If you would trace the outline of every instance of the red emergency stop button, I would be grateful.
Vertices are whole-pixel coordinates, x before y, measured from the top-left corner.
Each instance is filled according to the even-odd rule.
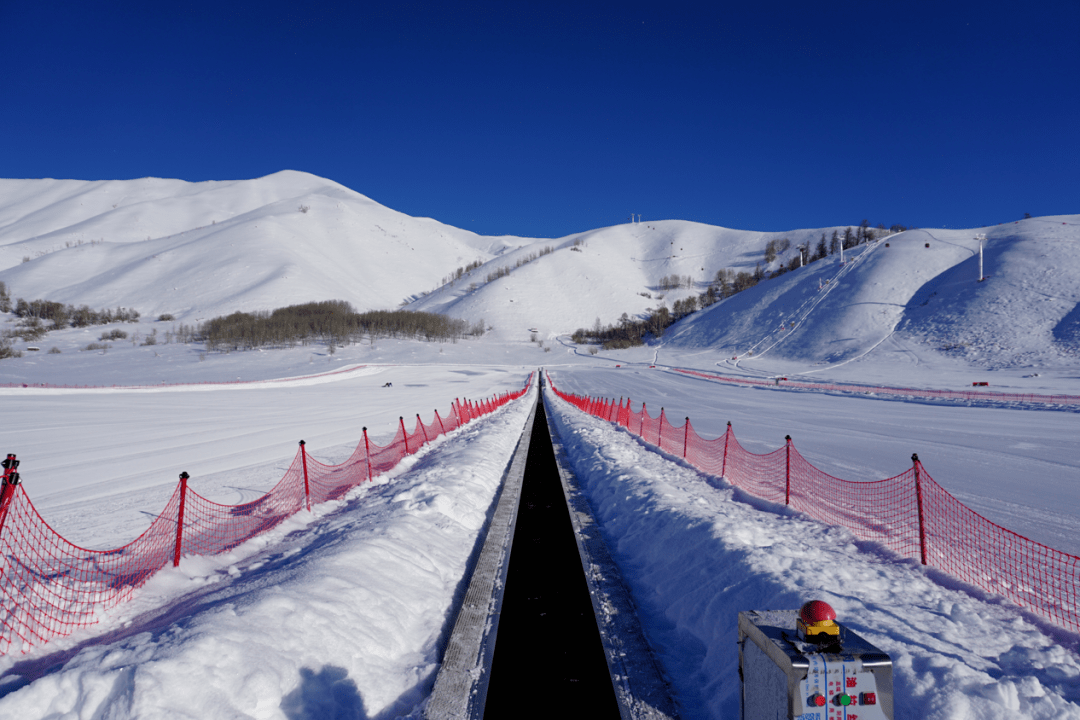
[[[866,705],[872,705],[876,704],[876,693],[872,692],[865,692],[860,694],[860,698],[861,704]]]
[[[830,621],[835,621],[837,616],[833,608],[828,604],[822,601],[814,600],[806,603],[800,608],[799,617],[807,624]]]
[[[825,705],[827,701],[825,697],[819,693],[816,693],[809,697],[809,704],[813,706],[821,707]]]

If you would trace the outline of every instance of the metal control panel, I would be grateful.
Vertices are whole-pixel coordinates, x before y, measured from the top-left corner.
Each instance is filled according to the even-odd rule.
[[[839,635],[825,643],[809,642],[800,638],[797,629],[799,610],[739,612],[739,634],[742,720],[893,720],[892,660],[889,656],[843,625],[839,625]]]

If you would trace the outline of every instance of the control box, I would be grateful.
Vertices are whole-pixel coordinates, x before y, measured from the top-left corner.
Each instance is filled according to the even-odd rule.
[[[837,622],[838,632],[827,636],[805,635],[800,626],[800,610],[740,611],[738,621],[742,720],[893,720],[892,660],[889,656],[849,629]],[[823,638],[815,641],[804,637]]]

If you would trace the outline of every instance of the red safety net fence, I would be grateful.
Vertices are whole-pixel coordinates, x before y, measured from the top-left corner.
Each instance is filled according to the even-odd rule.
[[[726,383],[763,387],[777,387],[804,390],[853,393],[982,402],[1019,403],[1054,405],[1080,405],[1080,396],[1063,394],[1051,395],[1024,393],[1008,393],[981,391],[937,390],[844,384],[819,383],[789,380],[785,378],[756,378],[732,377],[695,370],[679,368],[670,368],[676,372]]]
[[[394,438],[385,447],[370,441],[365,426],[362,439],[348,460],[339,465],[326,465],[307,455],[303,440],[288,470],[274,488],[256,500],[237,505],[222,505],[204,498],[189,488],[187,473],[183,473],[171,499],[145,532],[126,546],[109,550],[88,550],[66,540],[44,521],[20,484],[15,456],[7,456],[0,500],[0,655],[29,649],[98,622],[104,611],[129,599],[152,574],[168,564],[177,565],[184,555],[210,555],[225,552],[274,527],[295,513],[314,504],[341,497],[352,488],[394,467],[403,458],[418,451],[423,445],[525,395],[532,381],[531,374],[521,390],[478,401],[455,400],[445,415],[436,410],[432,422],[424,423],[418,414],[410,432],[401,418]]]
[[[682,426],[671,425],[662,408],[658,417],[651,418],[643,402],[640,411],[631,410],[629,399],[616,401],[564,393],[548,379],[551,389],[559,397],[587,413],[614,423],[663,451],[679,457],[705,473],[715,475],[757,497],[788,506],[822,522],[847,528],[859,539],[876,542],[903,558],[914,558],[988,592],[1000,595],[1068,630],[1080,633],[1080,558],[1043,545],[993,523],[960,502],[931,478],[914,454],[912,467],[899,475],[879,481],[850,481],[836,478],[814,467],[795,449],[789,436],[784,447],[763,455],[752,454],[740,445],[729,424],[725,435],[709,441],[695,433],[688,417]]]

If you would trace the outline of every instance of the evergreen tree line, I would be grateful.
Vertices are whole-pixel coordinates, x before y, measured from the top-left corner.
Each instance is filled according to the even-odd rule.
[[[348,302],[340,300],[309,303],[253,313],[236,312],[230,315],[211,319],[200,325],[198,334],[206,343],[207,349],[217,351],[251,349],[261,347],[289,347],[319,342],[333,346],[360,341],[365,335],[373,342],[379,337],[416,339],[444,342],[483,334],[485,329],[483,319],[473,323],[439,314],[400,310],[357,313]]]
[[[807,245],[804,249],[803,260],[797,255],[767,276],[772,279],[799,267],[804,263],[811,263],[840,252],[841,247],[846,250],[874,240],[881,236],[906,231],[908,227],[901,225],[893,225],[887,230],[881,223],[875,228],[870,228],[868,220],[864,220],[857,228],[847,227],[842,235],[834,229],[830,238],[824,232],[815,246]],[[771,240],[767,246],[765,259],[768,264],[776,259],[777,255],[790,247],[789,239]]]

